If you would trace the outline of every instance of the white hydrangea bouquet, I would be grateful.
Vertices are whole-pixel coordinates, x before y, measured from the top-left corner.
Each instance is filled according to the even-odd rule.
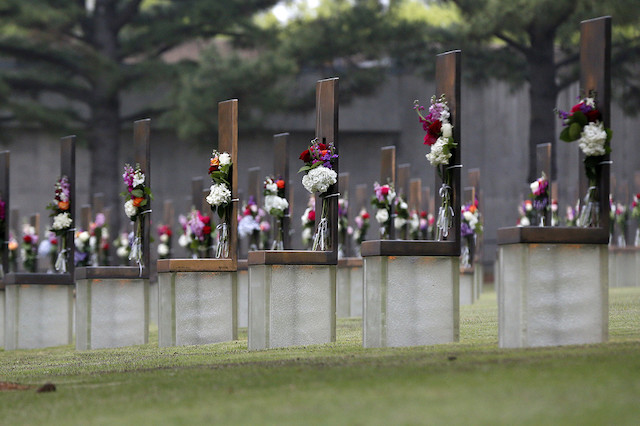
[[[558,115],[562,119],[564,128],[560,134],[560,139],[566,142],[578,141],[580,148],[586,156],[584,160],[586,175],[589,181],[589,187],[584,200],[584,204],[579,214],[578,225],[584,227],[599,227],[599,208],[597,186],[600,166],[605,156],[611,152],[610,142],[612,135],[611,129],[605,127],[602,119],[602,115],[598,108],[595,93],[591,91],[588,96],[579,100],[577,104],[573,106],[570,112],[558,111]]]
[[[263,183],[264,187],[264,207],[267,212],[277,220],[278,226],[272,246],[272,250],[283,250],[284,248],[283,240],[284,232],[284,218],[288,211],[289,204],[286,198],[286,183],[282,178],[275,179],[271,177],[267,177]]]
[[[232,170],[232,159],[230,154],[226,152],[220,153],[214,149],[210,161],[209,174],[213,182],[210,188],[210,192],[206,199],[207,203],[211,205],[212,210],[216,211],[222,222],[216,227],[218,232],[218,244],[216,250],[216,258],[229,258],[229,232],[231,216],[232,196],[231,172]]]
[[[67,273],[67,253],[69,249],[66,246],[66,239],[67,234],[72,228],[73,221],[70,212],[70,207],[71,203],[70,196],[70,184],[67,176],[62,176],[55,184],[55,195],[53,201],[46,207],[53,212],[49,215],[54,219],[50,230],[57,236],[60,241],[60,248],[54,266],[55,270],[62,273]]]
[[[430,151],[426,156],[430,163],[435,167],[443,183],[439,191],[442,201],[436,221],[437,230],[436,235],[437,240],[447,239],[453,220],[454,211],[451,204],[452,194],[451,182],[452,174],[449,162],[452,155],[451,150],[457,146],[453,138],[453,127],[449,120],[450,113],[445,96],[441,94],[440,98],[432,97],[427,116],[423,114],[425,107],[421,106],[418,100],[414,101],[414,108],[425,131],[424,144],[431,147]]]
[[[306,164],[299,169],[298,173],[304,172],[305,174],[302,179],[302,183],[306,190],[312,193],[318,193],[322,199],[322,204],[320,220],[317,227],[314,236],[312,250],[328,250],[328,201],[327,197],[323,195],[328,191],[331,186],[337,183],[337,173],[333,168],[338,158],[338,155],[332,142],[327,144],[320,142],[317,138],[312,140],[309,148],[302,152],[299,158]]]
[[[125,198],[124,209],[127,216],[134,224],[134,232],[129,255],[129,260],[134,260],[138,265],[142,274],[143,262],[142,242],[143,222],[143,215],[152,212],[149,208],[149,203],[153,198],[150,188],[146,185],[144,172],[141,169],[140,164],[136,164],[135,169],[127,163],[124,167],[123,180],[128,189],[120,194]]]

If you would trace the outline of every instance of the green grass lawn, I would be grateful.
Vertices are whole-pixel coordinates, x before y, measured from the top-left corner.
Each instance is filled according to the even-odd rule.
[[[461,337],[459,343],[424,347],[386,349],[364,349],[361,345],[362,328],[359,319],[338,320],[337,342],[332,344],[252,352],[246,351],[246,329],[238,341],[205,346],[157,348],[157,330],[152,331],[151,344],[135,347],[79,352],[68,346],[49,349],[0,352],[0,380],[37,386],[48,381],[56,384],[57,392],[37,393],[33,390],[0,392],[0,425],[40,424],[316,424],[639,424],[640,413],[640,288],[623,288],[610,291],[610,340],[607,344],[530,349],[498,349],[497,344],[497,310],[495,293],[487,292],[472,306],[461,307]]]

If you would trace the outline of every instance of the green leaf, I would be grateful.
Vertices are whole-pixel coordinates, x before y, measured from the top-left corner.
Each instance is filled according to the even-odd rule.
[[[588,124],[588,120],[586,116],[580,111],[576,111],[574,112],[573,112],[571,120],[572,124],[577,123],[582,127],[586,126]]]
[[[569,127],[569,136],[572,141],[579,139],[582,132],[582,127],[579,123],[573,122]]]
[[[135,189],[131,191],[131,195],[132,195],[139,198],[144,196],[144,191],[141,189]]]
[[[570,132],[570,127],[565,127],[560,134],[559,139],[565,142],[573,142],[574,140],[575,139],[571,139]]]
[[[148,203],[148,202],[145,198],[141,203],[140,201],[139,207],[143,207],[147,205]]]
[[[307,171],[311,169],[311,167],[307,165],[306,165],[304,166],[303,166],[299,169],[297,173],[299,173]]]

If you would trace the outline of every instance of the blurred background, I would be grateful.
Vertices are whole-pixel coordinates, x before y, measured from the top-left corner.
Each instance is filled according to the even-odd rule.
[[[578,174],[582,172],[577,145],[558,141],[561,124],[554,109],[570,110],[579,95],[579,21],[604,15],[613,17],[612,86],[613,198],[627,205],[640,189],[639,108],[640,9],[636,0],[384,0],[1,0],[0,5],[0,148],[11,151],[11,207],[19,209],[21,217],[41,213],[41,235],[49,225],[45,206],[50,202],[59,172],[59,138],[71,133],[78,135],[76,208],[89,203],[95,193],[105,193],[112,236],[128,225],[118,194],[124,189],[121,178],[123,163],[132,161],[132,121],[151,117],[151,187],[155,197],[152,216],[154,226],[163,222],[163,200],[173,199],[175,211],[174,234],[179,234],[178,214],[186,214],[191,206],[191,179],[202,176],[206,186],[210,153],[217,144],[217,102],[233,98],[239,99],[239,186],[245,196],[249,191],[247,169],[260,166],[260,177],[272,174],[272,140],[275,133],[289,132],[291,178],[295,191],[292,221],[294,249],[302,247],[300,218],[309,198],[300,182],[298,154],[306,148],[314,133],[315,81],[321,78],[340,77],[340,172],[350,172],[350,195],[357,184],[368,184],[372,196],[373,182],[380,179],[380,147],[396,145],[397,164],[410,163],[412,177],[433,188],[435,171],[425,158],[424,133],[412,106],[416,98],[425,106],[434,93],[435,54],[454,49],[462,49],[462,158],[465,180],[469,169],[480,168],[481,209],[485,223],[483,261],[489,271],[494,259],[496,228],[516,225],[519,204],[528,196],[530,182],[535,179],[535,144],[553,143],[554,161],[552,179],[557,182],[561,220],[567,206],[575,205],[578,195]],[[175,256],[186,256],[174,237],[172,244]],[[374,220],[367,239],[379,234]]]

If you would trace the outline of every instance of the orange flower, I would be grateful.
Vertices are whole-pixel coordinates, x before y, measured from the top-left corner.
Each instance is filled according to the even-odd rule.
[[[58,208],[61,210],[68,210],[69,208],[69,202],[67,201],[59,201],[58,204]]]
[[[283,179],[280,179],[276,181],[277,188],[282,189],[285,187],[285,183]]]
[[[210,161],[210,165],[213,166],[219,166],[219,161],[218,157],[212,157]]]
[[[8,244],[9,251],[10,250],[16,250],[18,247],[18,243],[14,240],[10,240]]]
[[[477,209],[475,205],[471,205],[469,208],[469,210],[471,213],[475,213]]]
[[[138,207],[140,206],[140,202],[141,204],[143,200],[144,202],[144,197],[134,197],[133,200],[133,206]]]

